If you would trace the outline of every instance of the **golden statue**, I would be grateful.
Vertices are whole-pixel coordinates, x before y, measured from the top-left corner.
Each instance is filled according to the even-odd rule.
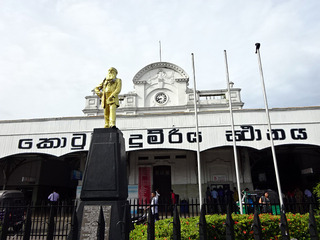
[[[120,94],[122,82],[121,84],[121,79],[117,78],[116,77],[118,72],[115,68],[111,67],[108,71],[107,77],[94,89],[95,93],[99,96],[101,100],[101,105],[103,109],[104,107],[105,128],[114,128],[116,127],[115,122],[116,124],[116,108],[119,107],[119,101],[118,94]]]

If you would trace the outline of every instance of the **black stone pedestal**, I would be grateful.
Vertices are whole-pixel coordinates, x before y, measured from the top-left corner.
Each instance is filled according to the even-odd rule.
[[[128,195],[128,189],[126,165],[126,157],[124,139],[121,131],[115,128],[103,128],[101,129],[94,129],[84,174],[84,178],[82,186],[81,197],[80,195],[81,200],[114,200],[127,199]]]
[[[125,222],[123,218],[125,209],[124,207],[127,201],[84,201],[80,203],[77,212],[79,220],[81,215],[81,222],[79,222],[79,240],[91,240],[96,239],[98,228],[98,220],[100,211],[100,207],[102,207],[104,216],[105,226],[105,240],[118,240],[125,239],[125,224],[130,224]]]
[[[115,128],[103,128],[99,129],[94,129],[90,146],[88,157],[85,168],[81,194],[80,197],[81,201],[78,207],[77,212],[79,227],[79,240],[90,240],[96,238],[97,228],[97,223],[100,210],[100,206],[102,206],[105,220],[105,240],[123,239],[124,235],[122,231],[124,228],[123,224],[129,224],[127,220],[124,222],[125,203],[127,203],[128,191],[126,157],[124,139],[121,131]]]

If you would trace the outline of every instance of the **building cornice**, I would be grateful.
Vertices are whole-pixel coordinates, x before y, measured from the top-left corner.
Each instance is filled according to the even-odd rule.
[[[103,118],[103,114],[98,116],[78,116],[68,117],[46,118],[40,118],[28,119],[6,120],[0,120],[0,124],[10,123],[27,122],[40,122],[51,121],[72,120],[84,120],[92,118],[92,119],[97,118]],[[268,110],[271,112],[292,111],[300,111],[315,110],[319,110],[320,112],[320,106],[310,106],[306,107],[298,107],[276,108],[272,108]],[[244,113],[249,112],[265,112],[265,109],[259,108],[255,108],[251,109],[236,109],[232,111],[241,113],[240,112]],[[198,113],[201,114],[209,114],[213,112],[216,113],[224,113],[229,111],[228,109],[224,110],[216,109],[218,110],[211,110],[200,112]],[[170,112],[161,112],[157,113],[150,113],[150,115],[171,115],[174,113]],[[139,117],[139,115],[120,115],[116,117],[120,117],[118,118],[126,117]],[[175,112],[175,114],[179,114],[183,115],[187,114],[194,114],[193,111],[191,112]],[[145,115],[149,115],[146,112]]]

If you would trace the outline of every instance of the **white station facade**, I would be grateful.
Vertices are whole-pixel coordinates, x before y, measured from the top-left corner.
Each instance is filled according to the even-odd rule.
[[[193,90],[188,87],[189,75],[177,65],[166,62],[155,62],[141,69],[133,78],[134,91],[120,95],[120,106],[117,110],[117,126],[123,133],[127,155],[129,187],[129,198],[148,198],[151,190],[158,189],[165,199],[171,189],[183,199],[198,198],[197,151]],[[93,130],[104,126],[103,111],[100,106],[100,100],[95,94],[86,97],[84,112],[85,116],[73,117],[0,121],[0,187],[8,189],[22,189],[30,200],[38,202],[45,200],[54,187],[64,200],[74,199],[81,188],[81,181]],[[232,189],[237,186],[233,150],[233,143],[228,102],[231,97],[234,116],[236,145],[238,154],[240,181],[241,188],[258,189],[276,188],[276,184],[265,109],[245,109],[240,94],[241,88],[234,88],[232,83],[230,96],[226,89],[197,91],[198,107],[200,152],[201,170],[201,182],[204,194],[207,187],[220,187]],[[298,187],[302,188],[311,187],[319,180],[320,168],[320,107],[271,109],[272,135],[275,144],[282,190],[286,191]]]

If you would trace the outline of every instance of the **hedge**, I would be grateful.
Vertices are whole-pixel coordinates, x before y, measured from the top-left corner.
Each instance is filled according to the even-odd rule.
[[[297,214],[287,213],[286,215],[289,227],[290,239],[300,239],[298,240],[311,239],[308,230],[309,218],[309,214]],[[244,214],[246,215],[233,214],[232,217],[234,221],[235,237],[238,239],[245,240],[254,239],[252,227],[254,215]],[[266,239],[282,239],[279,226],[280,222],[280,215],[261,214],[259,215],[261,223],[263,238]],[[225,225],[226,215],[206,215],[208,239],[214,239],[221,240],[225,239]],[[183,240],[195,239],[199,239],[199,217],[192,217],[190,218],[181,218],[181,235]],[[173,238],[173,219],[169,218],[155,222],[155,239],[160,240],[168,240]],[[134,240],[137,239],[147,239],[147,224],[143,225],[135,225],[135,229],[130,234],[130,239]],[[315,216],[317,224],[318,233],[320,233],[320,216]]]

